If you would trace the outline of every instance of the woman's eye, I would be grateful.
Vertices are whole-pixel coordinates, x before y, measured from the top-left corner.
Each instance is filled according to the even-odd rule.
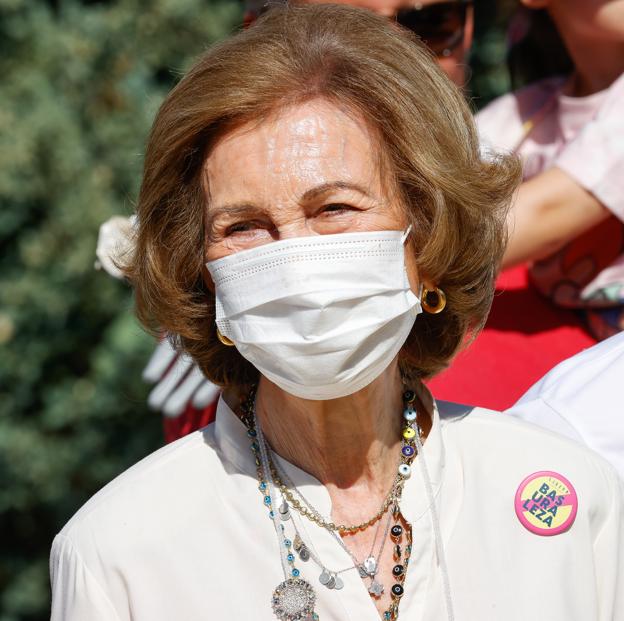
[[[258,222],[252,221],[242,222],[236,223],[227,227],[225,232],[226,236],[233,235],[233,234],[246,232],[260,228],[262,227]]]
[[[330,204],[323,207],[320,214],[338,214],[354,210],[352,206],[344,204],[338,203]]]

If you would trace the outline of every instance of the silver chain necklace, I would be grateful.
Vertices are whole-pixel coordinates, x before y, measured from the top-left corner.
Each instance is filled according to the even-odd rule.
[[[280,621],[319,621],[319,616],[314,610],[316,602],[316,594],[312,586],[305,580],[300,577],[300,573],[294,564],[294,555],[289,551],[293,543],[285,536],[284,527],[280,522],[278,515],[273,508],[273,501],[276,497],[274,484],[269,467],[266,443],[254,411],[253,416],[253,432],[257,437],[257,451],[260,457],[258,461],[263,471],[265,480],[261,479],[260,488],[261,492],[265,494],[264,503],[270,510],[269,515],[272,520],[277,535],[280,548],[280,555],[285,579],[275,588],[271,600],[273,612]]]
[[[307,561],[310,557],[322,570],[318,581],[329,589],[336,588],[341,589],[343,584],[338,574],[357,568],[360,577],[370,579],[368,590],[372,596],[379,597],[384,591],[384,586],[376,578],[381,557],[387,540],[393,515],[397,513],[397,499],[393,498],[392,508],[388,515],[384,532],[378,552],[374,555],[374,550],[381,526],[382,520],[379,519],[370,551],[364,561],[359,561],[343,540],[341,536],[331,529],[326,529],[350,557],[353,562],[353,566],[333,572],[327,568],[302,540],[296,526],[293,522],[299,540],[295,539],[294,548],[303,562]],[[306,498],[275,460],[272,461],[283,481],[287,483],[311,512],[318,517],[323,519],[320,513]],[[278,511],[281,519],[285,521],[291,519],[290,508],[284,499]]]

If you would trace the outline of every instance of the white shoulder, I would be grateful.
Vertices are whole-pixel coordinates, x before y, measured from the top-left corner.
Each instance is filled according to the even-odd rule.
[[[569,437],[585,444],[608,460],[624,479],[624,425],[622,421],[624,406],[621,385],[624,374],[624,333],[621,333],[560,363],[540,380],[514,405],[505,412],[511,416],[528,421]]]
[[[562,474],[581,490],[589,506],[605,507],[614,492],[621,497],[620,483],[614,467],[593,450],[560,434],[507,414],[481,408],[471,408],[462,415],[453,417],[445,421],[443,428],[449,449],[457,452],[466,465],[466,470],[495,473],[498,479],[518,484],[523,477],[538,471],[552,471]]]
[[[208,494],[224,467],[214,445],[213,424],[180,439],[159,449],[134,465],[111,481],[82,506],[60,531],[59,536],[71,539],[79,547],[81,539],[89,539],[94,529],[98,531],[98,537],[120,538],[125,532],[134,528],[143,529],[146,533],[155,521],[177,520],[184,503],[200,494],[202,487]]]

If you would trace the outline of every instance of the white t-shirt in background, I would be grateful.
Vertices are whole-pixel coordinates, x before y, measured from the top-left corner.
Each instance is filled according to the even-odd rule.
[[[602,342],[559,364],[525,393],[521,399],[505,413],[549,429],[587,445],[608,460],[624,479],[624,332]]]

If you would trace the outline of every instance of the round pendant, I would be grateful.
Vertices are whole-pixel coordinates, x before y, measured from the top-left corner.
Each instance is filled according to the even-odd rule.
[[[415,453],[415,450],[411,445],[407,444],[402,447],[401,451],[403,455],[404,456],[408,458],[412,457]]]
[[[417,414],[415,410],[411,408],[407,408],[404,412],[404,417],[406,421],[410,422],[414,421],[417,417]]]
[[[410,440],[414,438],[416,434],[416,432],[413,428],[409,427],[406,427],[403,431],[403,436],[406,440]]]
[[[411,467],[407,464],[402,463],[404,464],[400,464],[398,468],[398,472],[402,477],[407,478],[410,476],[411,472]]]
[[[372,556],[371,556],[364,560],[363,565],[368,575],[372,577],[377,573],[377,563],[376,559]]]
[[[311,585],[306,581],[300,578],[291,578],[279,584],[275,590],[272,597],[272,604],[273,612],[280,621],[299,621],[311,617],[314,613],[314,608],[316,595]]]
[[[324,569],[320,575],[319,578],[319,582],[324,586],[328,584],[330,580],[331,576],[329,572],[328,571]]]
[[[402,585],[397,583],[392,586],[391,591],[393,596],[397,597],[401,597],[404,593],[404,589]]]

